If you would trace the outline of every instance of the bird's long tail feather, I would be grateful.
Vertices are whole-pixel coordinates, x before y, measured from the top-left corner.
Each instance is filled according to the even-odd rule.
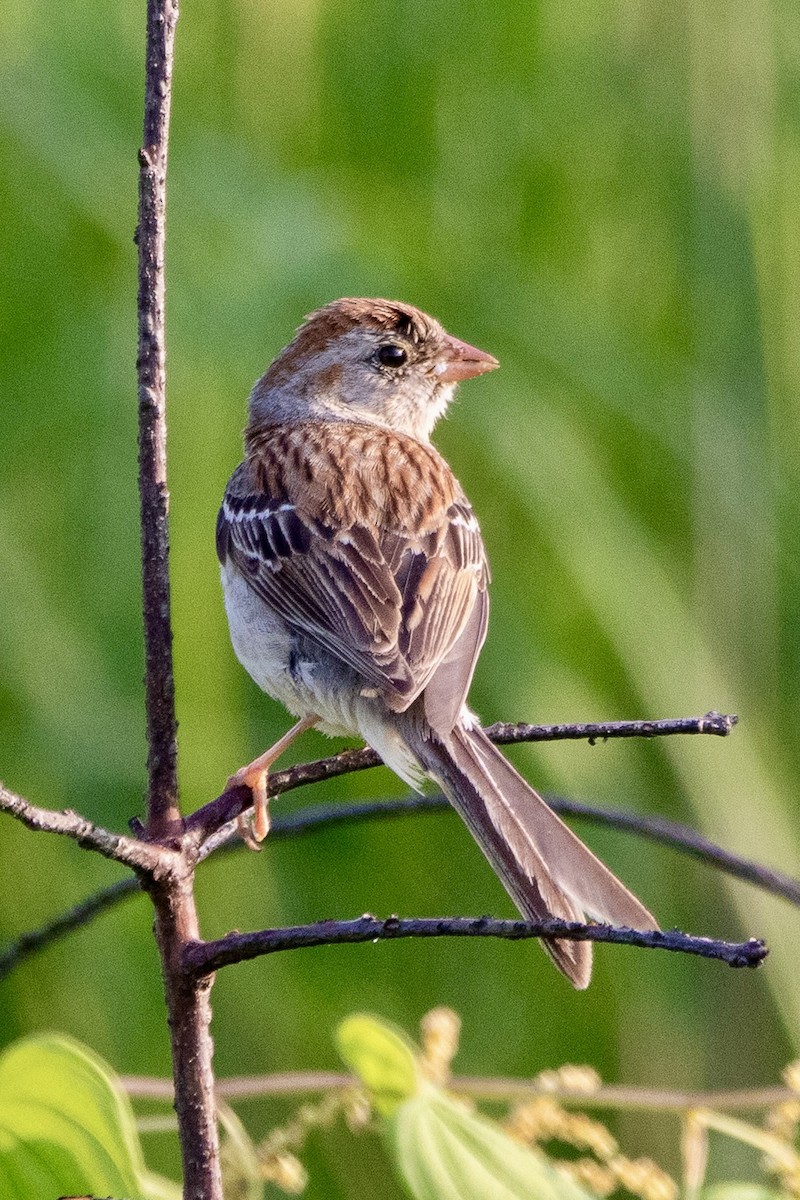
[[[648,910],[551,810],[535,790],[526,782],[480,728],[459,724],[446,739],[415,722],[409,737],[413,751],[429,774],[438,782],[467,825],[523,916],[529,920],[558,919],[581,921],[587,916],[612,924],[640,929],[659,928]],[[542,943],[560,969],[579,990],[589,985],[592,966],[592,943],[553,939]]]

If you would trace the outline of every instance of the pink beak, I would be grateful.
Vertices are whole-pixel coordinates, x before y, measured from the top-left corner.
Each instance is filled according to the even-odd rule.
[[[447,334],[444,339],[445,348],[443,359],[434,370],[442,382],[455,383],[477,376],[497,368],[500,364],[495,357]]]

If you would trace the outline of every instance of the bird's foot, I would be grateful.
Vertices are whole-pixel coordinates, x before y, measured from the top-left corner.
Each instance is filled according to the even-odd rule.
[[[241,769],[228,779],[225,790],[242,785],[250,789],[253,797],[253,815],[249,821],[243,812],[237,817],[237,827],[242,840],[249,849],[260,852],[261,844],[266,837],[270,827],[268,788],[269,770],[254,763]]]
[[[251,850],[260,850],[260,844],[267,836],[270,826],[268,794],[268,783],[270,767],[299,735],[316,724],[319,718],[312,715],[302,719],[270,748],[251,763],[243,767],[227,780],[226,790],[240,785],[249,788],[253,798],[253,816],[249,823],[243,813],[237,819],[238,830],[244,842]]]

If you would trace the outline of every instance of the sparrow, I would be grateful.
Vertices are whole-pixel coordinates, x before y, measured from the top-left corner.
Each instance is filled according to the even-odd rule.
[[[238,771],[231,781],[252,788],[254,803],[253,836],[259,841],[268,833],[267,778],[271,764],[301,732],[314,726],[330,735],[360,736],[407,783],[418,790],[427,778],[436,781],[458,812],[525,919],[597,920],[638,929],[657,929],[654,917],[555,814],[484,733],[465,701],[487,627],[489,569],[480,529],[464,490],[429,438],[460,383],[499,367],[495,357],[449,335],[438,321],[409,304],[380,299],[344,298],[312,312],[251,391],[244,460],[229,480],[218,518],[216,543],[231,639],[236,655],[257,684],[299,720],[267,753]],[[543,944],[559,968],[579,990],[591,981],[591,943],[548,938]]]

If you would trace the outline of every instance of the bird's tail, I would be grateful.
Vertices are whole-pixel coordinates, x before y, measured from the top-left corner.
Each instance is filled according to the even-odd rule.
[[[465,822],[523,916],[529,920],[558,919],[583,922],[586,915],[607,923],[639,929],[658,929],[653,916],[556,815],[480,729],[459,724],[446,739],[415,722],[407,737],[415,756],[438,783]],[[592,943],[564,940],[543,940],[543,944],[559,968],[579,990],[589,985],[592,966]]]

